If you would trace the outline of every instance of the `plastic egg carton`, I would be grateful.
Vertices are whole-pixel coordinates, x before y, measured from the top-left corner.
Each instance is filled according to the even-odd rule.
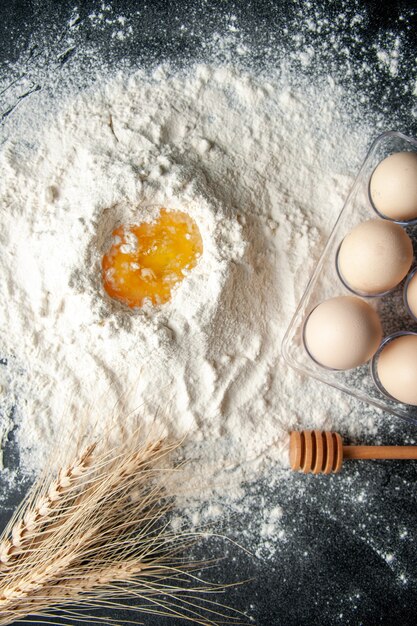
[[[357,225],[365,220],[374,219],[378,217],[370,202],[368,190],[370,177],[376,166],[386,157],[393,153],[403,151],[417,151],[417,141],[398,132],[390,131],[379,136],[373,143],[355,181],[291,322],[283,341],[282,349],[284,358],[294,369],[392,414],[411,421],[417,424],[417,407],[400,403],[384,395],[376,386],[373,380],[369,363],[349,371],[337,371],[324,368],[313,361],[306,351],[303,341],[303,325],[310,312],[320,303],[329,298],[340,295],[352,295],[341,281],[336,270],[336,255],[343,238]],[[377,309],[382,322],[384,337],[400,331],[410,331],[417,332],[417,323],[410,314],[404,303],[404,287],[405,279],[396,289],[381,297],[363,297],[366,301]],[[413,242],[414,252],[414,261],[411,271],[415,268],[417,251],[417,225],[405,227]]]

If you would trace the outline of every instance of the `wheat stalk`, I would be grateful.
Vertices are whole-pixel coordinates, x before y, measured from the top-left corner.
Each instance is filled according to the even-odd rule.
[[[20,553],[34,540],[41,525],[52,518],[53,513],[62,503],[63,498],[68,495],[76,484],[77,480],[84,475],[91,463],[95,445],[91,445],[67,467],[60,470],[57,478],[49,485],[46,493],[38,496],[35,503],[26,510],[20,518],[5,532],[6,538],[0,542],[0,567],[10,565],[12,558]]]
[[[76,616],[87,608],[126,608],[126,601],[134,600],[135,609],[154,614],[176,616],[200,624],[241,623],[238,613],[216,604],[206,595],[223,590],[218,585],[206,583],[193,573],[204,564],[187,559],[187,553],[197,538],[197,533],[176,534],[169,530],[167,517],[172,505],[164,487],[169,475],[177,470],[166,459],[178,445],[159,438],[153,441],[141,440],[137,433],[110,452],[103,443],[90,445],[73,461],[60,470],[53,481],[39,479],[0,537],[0,626],[32,615],[51,616],[58,606],[65,616]]]

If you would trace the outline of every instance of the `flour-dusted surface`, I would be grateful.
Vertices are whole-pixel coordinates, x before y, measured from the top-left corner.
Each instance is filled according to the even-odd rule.
[[[281,339],[331,224],[343,204],[354,168],[367,146],[359,128],[353,131],[342,108],[339,89],[327,84],[328,95],[314,111],[311,106],[318,89],[312,86],[291,87],[289,80],[259,79],[230,67],[197,66],[182,75],[160,66],[150,76],[142,72],[117,78],[79,96],[37,134],[34,146],[29,149],[19,141],[5,142],[0,159],[1,185],[2,300],[1,353],[12,364],[2,392],[17,401],[18,436],[23,464],[28,470],[38,470],[63,427],[71,434],[83,418],[87,430],[99,420],[97,428],[104,431],[113,415],[108,408],[119,403],[119,421],[139,406],[142,419],[153,420],[172,437],[186,436],[189,447],[199,446],[198,470],[193,464],[189,477],[209,483],[214,474],[221,491],[222,473],[233,469],[236,488],[272,460],[287,465],[287,431],[294,427],[332,427],[340,416],[348,413],[346,400],[328,392],[318,404],[313,394],[297,394],[301,384],[280,358]],[[166,305],[131,311],[106,297],[101,282],[101,261],[116,225],[153,220],[161,207],[187,211],[197,223],[203,239],[204,255]],[[345,431],[357,430],[356,420],[347,420]],[[63,397],[69,403],[63,412]]]
[[[338,191],[339,204],[373,137],[390,127],[415,136],[416,75],[415,54],[416,32],[412,10],[402,2],[376,6],[372,1],[294,2],[216,0],[137,3],[125,0],[110,4],[90,0],[50,4],[35,0],[22,0],[4,8],[0,28],[0,141],[18,142],[19,148],[34,147],[38,134],[55,125],[54,121],[84,88],[101,89],[119,72],[131,77],[141,67],[146,78],[162,63],[168,63],[168,74],[192,73],[196,64],[233,67],[240,77],[249,76],[249,85],[273,86],[272,101],[284,92],[298,97],[298,117],[285,107],[276,113],[275,134],[284,123],[281,111],[287,112],[284,140],[291,130],[294,153],[303,143],[303,133],[314,141],[301,157],[304,182],[314,192],[325,187],[316,170],[328,159],[326,172],[339,173],[345,179]],[[334,424],[345,437],[357,429],[356,443],[415,444],[415,429],[406,423],[368,410],[365,406],[348,399],[341,407],[342,395],[291,374],[280,383],[283,365],[276,370],[275,390],[281,394],[274,423],[272,408],[256,422],[256,440],[231,449],[228,437],[196,441],[197,430],[192,427],[184,456],[194,462],[182,484],[200,494],[199,504],[187,500],[172,520],[175,528],[189,520],[197,526],[215,518],[215,528],[250,548],[250,556],[219,538],[217,553],[212,541],[200,547],[200,558],[225,557],[222,573],[212,572],[213,579],[254,581],[229,592],[224,600],[248,613],[259,626],[273,625],[398,623],[414,625],[416,592],[415,539],[415,465],[411,463],[346,463],[342,473],[327,479],[293,474],[280,463],[286,454],[274,443],[266,449],[263,425],[271,426],[279,444],[284,430],[278,423],[296,419],[303,424]],[[280,328],[300,294],[338,211],[329,197],[323,197],[323,210],[299,189],[279,205],[278,250],[287,242],[294,268],[298,249],[304,248],[298,271],[277,320]],[[47,446],[36,447],[21,460],[15,444],[20,413],[7,409],[5,394],[0,407],[12,427],[5,445],[4,469],[1,473],[1,522],[6,523],[27,484],[20,473],[21,461],[39,464]],[[10,372],[19,398],[29,399],[28,384],[42,396],[25,363],[21,369],[16,360],[1,358],[0,367],[3,374]],[[320,232],[295,239],[300,194],[307,199],[307,228],[312,226]],[[235,178],[226,178],[215,191],[220,196],[227,187],[234,198],[243,193]],[[125,398],[131,392],[127,388],[114,411],[112,399],[106,406],[106,414],[126,415]],[[63,395],[59,413],[70,415],[68,397]],[[260,119],[261,107],[252,108],[250,120]],[[95,387],[87,401],[91,403],[102,394]],[[247,255],[248,237],[243,227],[240,231]],[[207,493],[207,483],[218,485],[218,493]],[[270,167],[275,189],[281,176]],[[280,167],[287,165],[278,149]],[[83,406],[82,413],[91,417],[92,411]],[[76,367],[87,370],[81,357]],[[47,204],[55,191],[46,191]],[[236,411],[236,424],[245,425]],[[108,383],[104,393],[115,394]],[[244,148],[234,139],[237,153]],[[264,184],[258,196],[266,197]],[[168,623],[158,616],[158,626]],[[255,444],[265,452],[254,453]],[[288,172],[295,161],[288,159]],[[228,470],[224,460],[229,453]]]

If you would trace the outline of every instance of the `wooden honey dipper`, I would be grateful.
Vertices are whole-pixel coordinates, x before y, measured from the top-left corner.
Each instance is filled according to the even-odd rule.
[[[322,473],[326,474],[339,472],[344,459],[417,459],[417,446],[344,446],[341,436],[334,432],[314,430],[316,431],[294,431],[290,433],[290,462],[292,470],[300,470],[306,473],[312,472],[314,474]]]

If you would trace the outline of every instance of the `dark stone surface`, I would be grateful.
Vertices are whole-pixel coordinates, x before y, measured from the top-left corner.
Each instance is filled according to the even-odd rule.
[[[251,52],[243,63],[262,72],[264,65],[276,62],[294,48],[294,34],[299,31],[305,43],[313,46],[317,54],[315,64],[307,70],[317,77],[325,66],[344,85],[353,98],[360,98],[366,113],[378,128],[396,128],[410,134],[417,131],[415,101],[417,38],[415,2],[274,2],[270,0],[182,2],[155,0],[140,2],[121,0],[112,2],[108,16],[127,15],[135,35],[125,41],[113,41],[105,27],[94,28],[88,16],[102,4],[89,0],[79,3],[77,28],[69,32],[68,23],[76,5],[72,2],[10,0],[0,5],[0,76],[8,76],[18,86],[0,94],[0,117],[6,125],[8,115],[13,114],[19,99],[37,89],[57,90],[67,79],[67,70],[81,58],[85,47],[98,46],[103,64],[110,67],[147,66],[169,60],[180,67],[196,60],[209,61],[215,54],[213,47],[203,47],[215,33],[223,34],[234,15],[240,39],[246,43]],[[347,465],[342,475],[326,478],[307,477],[287,474],[274,486],[269,477],[248,489],[258,497],[283,508],[284,537],[279,540],[277,553],[272,560],[264,555],[251,556],[218,540],[201,548],[201,556],[229,554],[213,575],[213,579],[252,579],[247,585],[229,591],[225,600],[230,604],[247,612],[259,626],[348,625],[415,625],[417,600],[416,524],[417,500],[415,484],[417,476],[417,462],[373,462]],[[382,414],[377,440],[388,443],[415,443],[416,429]],[[401,37],[400,73],[392,75],[377,63],[375,46],[390,40],[393,34]],[[258,514],[255,508],[248,519],[233,517],[224,521],[226,534],[238,537],[241,530],[254,524]],[[313,15],[328,16],[328,24],[318,33],[307,31],[303,19]],[[22,493],[9,495],[1,512],[1,523],[5,522]],[[183,620],[144,617],[145,624],[183,624]],[[6,465],[15,466],[19,462],[11,445],[6,452]],[[26,84],[14,66],[26,58]],[[358,26],[349,26],[349,19],[359,12],[365,18]],[[45,61],[42,53],[46,41],[52,52]],[[43,77],[46,72],[55,76],[48,87]],[[85,63],[86,85],[94,80]],[[332,35],[340,43],[335,49],[330,46]],[[357,413],[360,420],[361,408],[358,404]]]

